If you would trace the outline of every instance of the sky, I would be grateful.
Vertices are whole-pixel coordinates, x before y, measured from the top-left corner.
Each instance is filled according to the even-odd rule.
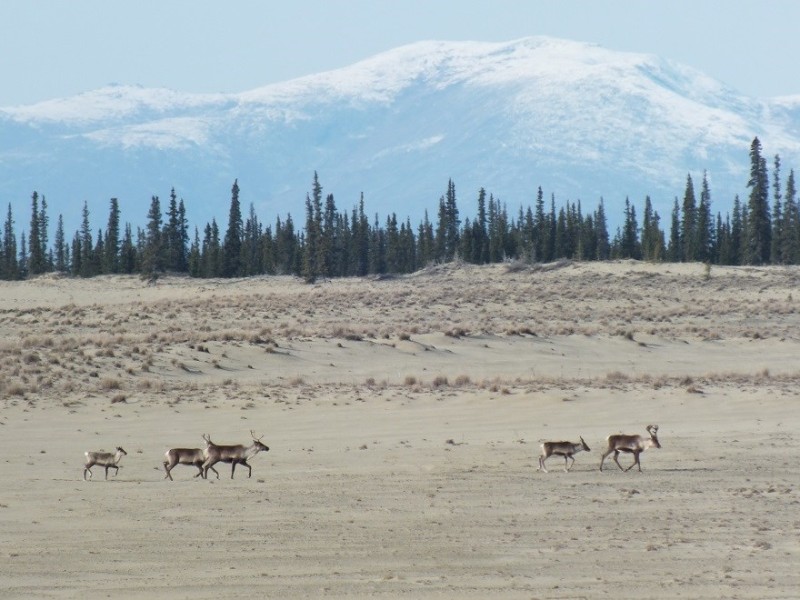
[[[423,40],[504,42],[537,34],[599,44],[611,50],[655,54],[693,67],[747,95],[761,97],[800,94],[800,0],[282,0],[137,0],[125,3],[105,0],[2,0],[0,8],[0,106],[11,106],[70,96],[114,83],[168,88],[186,92],[240,92],[310,74],[343,67],[398,46]]]

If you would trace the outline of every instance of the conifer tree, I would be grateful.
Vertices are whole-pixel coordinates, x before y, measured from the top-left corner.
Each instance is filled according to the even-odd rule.
[[[24,279],[29,275],[29,271],[28,267],[29,259],[25,234],[23,231],[21,235],[20,250],[18,260],[19,278]]]
[[[110,203],[109,213],[103,257],[103,270],[107,273],[116,273],[120,272],[120,211],[117,197],[111,197]]]
[[[55,262],[54,266],[56,271],[60,273],[68,272],[67,247],[65,243],[65,235],[63,221],[63,216],[59,213],[57,224],[54,243],[55,245]]]
[[[732,264],[737,265],[744,264],[745,260],[745,238],[746,208],[742,204],[737,193],[734,200],[731,226],[730,251]]]
[[[680,236],[682,253],[680,260],[685,262],[689,262],[697,260],[697,223],[696,200],[691,173],[687,177],[682,208],[682,212],[681,235]]]
[[[645,203],[643,215],[641,241],[642,255],[642,259],[646,261],[656,261],[660,260],[660,253],[661,249],[658,243],[658,217],[653,208],[649,194],[645,199]]]
[[[276,251],[275,238],[272,233],[272,230],[270,226],[266,226],[263,231],[260,244],[261,250],[261,256],[260,260],[262,267],[262,273],[274,275],[276,272],[275,268],[276,262]]]
[[[38,194],[35,190],[31,197],[32,211],[30,229],[29,242],[30,248],[27,265],[25,265],[28,274],[33,275],[37,275],[45,272],[45,253],[42,248],[40,241],[40,235],[41,227],[39,211]]]
[[[397,273],[401,272],[401,253],[399,232],[396,214],[394,212],[387,218],[385,234],[386,244],[386,273]]]
[[[610,256],[610,248],[608,228],[604,205],[604,201],[601,196],[594,218],[596,235],[597,240],[596,245],[597,250],[595,259],[599,260],[607,260]]]
[[[695,259],[704,262],[710,261],[712,255],[714,243],[714,236],[713,223],[711,213],[711,195],[708,181],[707,172],[704,171],[701,187],[700,201],[697,207],[696,218],[696,230]]]
[[[419,225],[418,242],[418,259],[421,265],[425,266],[435,261],[435,243],[433,226],[429,219],[427,210],[425,210],[423,220]]]
[[[238,180],[235,180],[231,190],[231,200],[229,214],[228,228],[227,228],[222,249],[223,253],[222,277],[235,277],[241,274],[243,226],[241,211],[239,200],[239,191]]]
[[[178,202],[174,186],[170,193],[170,199],[167,212],[167,220],[162,235],[165,248],[165,268],[177,272],[185,272],[187,268],[188,225],[186,221],[183,199]]]
[[[751,144],[750,157],[751,161],[750,174],[748,186],[751,190],[747,207],[747,219],[745,223],[745,264],[765,264],[769,262],[769,255],[771,247],[771,229],[769,203],[769,183],[766,162],[761,153],[761,144],[757,136]]]
[[[48,257],[48,235],[49,219],[47,215],[47,204],[45,196],[42,194],[39,213],[39,236],[40,252],[44,260],[44,271],[46,272],[52,270],[52,261]]]
[[[784,229],[782,199],[780,177],[780,157],[776,154],[774,158],[773,179],[773,189],[774,191],[772,209],[772,223],[770,243],[770,259],[773,264],[781,264],[785,262],[782,253],[784,246]]]
[[[587,214],[584,218],[580,232],[579,259],[583,261],[592,261],[597,260],[597,235],[594,218],[591,214]]]
[[[263,262],[264,256],[262,244],[263,240],[262,237],[263,233],[262,228],[257,216],[252,201],[249,206],[249,213],[244,225],[242,248],[242,274],[248,276],[259,274],[264,272],[264,266]]]
[[[790,170],[786,183],[782,222],[783,226],[783,231],[781,255],[787,264],[796,264],[800,263],[800,217],[797,204],[794,171]]]
[[[307,282],[311,283],[315,282],[319,274],[318,255],[319,237],[318,222],[315,218],[315,211],[311,199],[307,194],[305,203],[306,211],[306,222],[304,242],[302,245],[303,251],[303,276]]]
[[[83,207],[80,234],[80,240],[79,249],[80,253],[79,270],[78,274],[82,277],[91,277],[97,274],[93,270],[93,253],[94,245],[90,225],[88,204],[85,200]]]
[[[220,277],[222,274],[222,251],[220,242],[219,229],[215,219],[212,218],[211,223],[206,225],[204,232],[202,259],[202,270],[205,277]]]
[[[489,250],[488,227],[486,204],[486,191],[482,186],[479,191],[478,198],[477,218],[475,222],[475,233],[474,237],[475,251],[475,262],[479,264],[485,264],[489,262]]]
[[[143,277],[155,278],[165,270],[164,251],[164,244],[162,228],[162,216],[159,197],[153,194],[147,217],[148,219],[143,241],[141,270]]]
[[[444,196],[440,196],[437,216],[437,223],[435,239],[435,258],[436,262],[446,262],[447,258],[447,232],[448,228],[447,219],[447,208]]]
[[[681,247],[680,238],[681,227],[680,226],[680,208],[678,198],[675,197],[671,214],[669,242],[667,246],[667,261],[672,262],[679,262],[683,254]]]
[[[333,194],[327,194],[324,207],[320,214],[318,253],[319,257],[317,261],[322,275],[326,277],[333,277],[337,269],[336,265],[338,261],[336,254],[338,248],[336,220],[337,212]]]
[[[540,185],[537,191],[535,210],[534,230],[535,232],[533,242],[535,251],[533,257],[533,261],[544,262],[546,243],[548,231],[547,221],[544,209],[543,191]]]
[[[377,213],[376,213],[373,227],[371,232],[370,247],[370,272],[373,274],[386,274],[386,233],[384,229],[380,227]]]
[[[359,203],[358,212],[354,210],[353,215],[352,235],[354,248],[352,254],[355,260],[355,269],[354,274],[358,276],[364,276],[368,274],[369,270],[369,223],[364,208],[364,197],[362,192]]]
[[[133,239],[131,224],[126,223],[125,230],[120,246],[119,261],[119,269],[121,273],[132,274],[137,270],[138,266],[139,258],[137,254],[137,249]]]
[[[287,215],[285,224],[281,222],[280,216],[276,218],[275,233],[275,249],[274,253],[275,257],[275,272],[278,274],[288,274],[293,273],[299,275],[301,271],[300,266],[298,262],[301,254],[298,248],[298,243],[291,215]]]
[[[82,263],[84,254],[82,248],[82,242],[79,231],[76,231],[72,241],[72,254],[73,258],[72,263],[72,270],[71,272],[73,276],[79,276],[83,271],[83,267]]]
[[[460,223],[459,212],[457,206],[455,185],[451,178],[448,182],[446,198],[445,214],[446,224],[445,259],[449,261],[454,259],[459,244],[459,231]]]
[[[197,227],[195,227],[194,240],[190,248],[187,262],[188,272],[191,277],[198,277],[202,276],[201,257],[199,231]]]

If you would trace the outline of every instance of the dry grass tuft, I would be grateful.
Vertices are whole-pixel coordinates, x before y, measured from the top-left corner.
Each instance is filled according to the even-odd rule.
[[[443,375],[439,375],[434,378],[431,384],[433,388],[447,387],[449,385],[448,378]]]

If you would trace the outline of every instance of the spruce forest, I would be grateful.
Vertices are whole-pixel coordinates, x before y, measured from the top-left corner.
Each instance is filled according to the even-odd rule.
[[[338,210],[332,193],[324,198],[318,176],[314,173],[311,192],[305,199],[305,222],[301,229],[289,215],[267,227],[260,222],[252,206],[245,217],[240,209],[238,182],[233,182],[227,228],[223,233],[215,219],[190,233],[184,201],[172,190],[165,210],[157,196],[152,197],[144,229],[121,224],[119,202],[112,197],[106,226],[93,234],[88,209],[84,203],[80,229],[68,238],[59,215],[51,245],[48,238],[49,222],[45,197],[32,193],[30,226],[18,242],[10,203],[0,237],[0,279],[17,280],[52,272],[78,277],[120,273],[152,279],[165,272],[187,274],[193,277],[243,277],[266,274],[293,274],[311,282],[318,278],[411,273],[429,264],[458,260],[478,264],[506,261],[547,262],[559,259],[590,260],[627,259],[733,265],[800,264],[800,218],[793,169],[782,184],[780,157],[775,155],[770,173],[757,136],[750,145],[750,172],[746,202],[735,197],[731,213],[711,215],[711,190],[704,174],[698,197],[689,174],[681,200],[676,196],[668,225],[645,198],[640,222],[635,206],[626,198],[620,227],[610,237],[602,198],[594,211],[585,213],[579,201],[557,207],[553,195],[546,201],[540,187],[534,205],[510,215],[505,205],[481,188],[474,219],[461,219],[453,180],[448,182],[446,194],[440,198],[435,221],[426,214],[416,227],[392,214],[384,218],[367,216],[363,197],[351,212]]]

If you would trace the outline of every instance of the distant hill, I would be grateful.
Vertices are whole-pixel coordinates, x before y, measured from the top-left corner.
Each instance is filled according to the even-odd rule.
[[[201,227],[213,217],[225,225],[232,182],[238,178],[244,210],[252,202],[260,219],[268,224],[289,212],[300,221],[315,170],[326,194],[333,193],[340,211],[355,207],[363,191],[368,214],[409,216],[415,225],[427,208],[432,219],[450,178],[455,182],[460,209],[472,215],[480,186],[508,205],[511,214],[534,203],[538,186],[559,203],[579,200],[591,211],[602,195],[612,225],[620,216],[626,196],[639,207],[648,193],[666,223],[675,196],[682,196],[687,172],[699,183],[704,169],[709,172],[713,211],[728,212],[735,194],[747,197],[749,143],[759,135],[766,155],[780,154],[785,170],[800,165],[800,97],[757,99],[747,97],[698,71],[656,56],[609,51],[599,46],[535,36],[505,43],[455,42],[421,42],[385,52],[351,66],[237,94],[191,94],[168,90],[115,86],[31,105],[0,108],[0,202],[13,204],[17,225],[27,225],[32,190],[46,195],[52,224],[61,212],[69,232],[78,228],[82,203],[88,200],[93,228],[104,227],[110,197],[119,197],[123,221],[143,226],[152,194],[166,200],[172,187],[186,203],[190,223]]]

